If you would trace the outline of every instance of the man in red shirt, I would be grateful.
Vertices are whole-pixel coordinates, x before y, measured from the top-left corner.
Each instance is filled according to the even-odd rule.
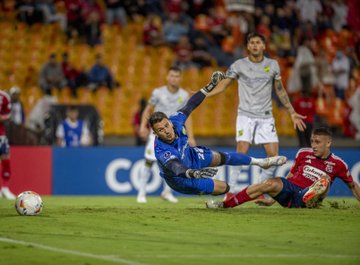
[[[0,193],[0,197],[4,197],[8,199],[16,199],[15,195],[9,190],[8,185],[9,180],[11,175],[10,165],[9,152],[9,144],[8,139],[5,132],[5,127],[4,122],[10,118],[11,112],[11,100],[9,95],[5,91],[0,90],[0,148],[1,170],[2,168],[1,176],[2,180]]]
[[[360,187],[353,179],[345,162],[330,151],[331,141],[331,133],[328,128],[323,127],[313,130],[311,137],[311,148],[304,148],[299,150],[296,156],[294,164],[286,178],[277,177],[268,179],[258,184],[250,185],[238,193],[223,202],[211,200],[205,203],[208,208],[231,208],[255,199],[261,195],[267,193],[275,200],[262,200],[266,205],[270,205],[276,201],[284,207],[293,208],[310,208],[318,206],[336,177],[338,177],[347,184],[356,199],[360,201]]]

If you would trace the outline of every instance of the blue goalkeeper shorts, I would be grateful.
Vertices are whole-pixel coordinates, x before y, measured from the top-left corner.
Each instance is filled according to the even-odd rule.
[[[191,178],[191,179],[183,177],[168,177],[170,178],[165,178],[166,183],[174,190],[180,193],[187,194],[199,195],[210,194],[214,191],[214,183],[213,179],[209,178],[201,178],[197,179]]]

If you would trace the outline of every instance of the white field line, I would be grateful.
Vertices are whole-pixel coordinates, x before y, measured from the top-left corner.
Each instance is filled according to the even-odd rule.
[[[72,255],[79,256],[96,259],[99,260],[107,261],[120,264],[133,265],[149,265],[147,264],[138,262],[122,258],[117,255],[116,256],[110,255],[98,255],[90,253],[83,252],[72,250],[65,249],[54,247],[49,246],[36,243],[18,240],[11,239],[3,237],[0,237],[0,241],[8,243],[16,244],[20,245],[29,246],[54,252],[67,254]]]
[[[320,254],[312,253],[296,254],[286,253],[280,254],[282,253],[276,254],[277,253],[271,254],[247,254],[243,253],[223,254],[211,254],[205,253],[207,254],[182,254],[180,258],[188,259],[205,258],[203,257],[219,258],[223,259],[224,258],[297,258],[326,258],[349,259],[353,259],[360,260],[360,255],[354,255],[334,254],[329,253],[327,254],[322,253]],[[158,258],[167,259],[177,257],[174,255],[159,254],[161,255],[157,255],[151,256]],[[137,255],[137,257],[145,257],[142,255]]]
[[[321,258],[351,259],[360,260],[360,255],[330,254],[332,253],[315,253],[293,254],[289,253],[269,254],[247,254],[243,253],[223,254],[211,254],[208,253],[204,254],[182,254],[180,258],[189,259],[203,259],[204,257],[211,258],[278,258]],[[98,255],[90,253],[64,249],[55,247],[48,246],[36,243],[0,237],[0,241],[10,243],[22,245],[29,246],[55,252],[68,254],[77,256],[81,256],[101,260],[112,262],[120,264],[135,265],[149,265],[147,264],[138,262],[122,258],[117,255]],[[158,255],[153,255],[149,256],[143,255],[138,255],[135,257],[141,258],[152,257],[150,258],[168,259],[172,259],[180,256],[177,255],[173,255],[162,254]]]

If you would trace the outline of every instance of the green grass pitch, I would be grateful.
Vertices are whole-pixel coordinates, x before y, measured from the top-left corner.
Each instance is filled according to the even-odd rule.
[[[109,264],[150,265],[170,265],[174,264],[201,265],[263,264],[267,265],[294,264],[360,264],[360,203],[353,198],[327,198],[322,209],[284,209],[279,206],[267,207],[260,207],[251,202],[232,209],[206,209],[203,202],[210,197],[180,197],[179,204],[170,204],[157,197],[148,197],[148,204],[139,205],[135,201],[135,197],[49,197],[43,196],[44,208],[41,215],[33,217],[19,216],[14,209],[14,202],[0,198],[0,265],[45,264],[57,265],[78,264],[88,265]]]

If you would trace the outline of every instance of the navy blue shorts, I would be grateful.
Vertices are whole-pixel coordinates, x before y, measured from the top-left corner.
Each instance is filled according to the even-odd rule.
[[[281,179],[283,183],[283,188],[282,190],[277,196],[273,197],[278,203],[284,207],[291,208],[304,208],[307,206],[303,203],[302,199],[304,195],[308,190],[308,188],[303,189],[284,178],[281,178]]]
[[[195,179],[191,178],[191,179],[183,177],[168,177],[170,178],[165,178],[166,183],[174,190],[181,193],[186,194],[192,194],[196,195],[211,194],[214,190],[214,183],[213,179],[209,178],[203,178]]]
[[[6,136],[0,136],[0,155],[9,155],[10,151],[10,149],[8,139]]]

